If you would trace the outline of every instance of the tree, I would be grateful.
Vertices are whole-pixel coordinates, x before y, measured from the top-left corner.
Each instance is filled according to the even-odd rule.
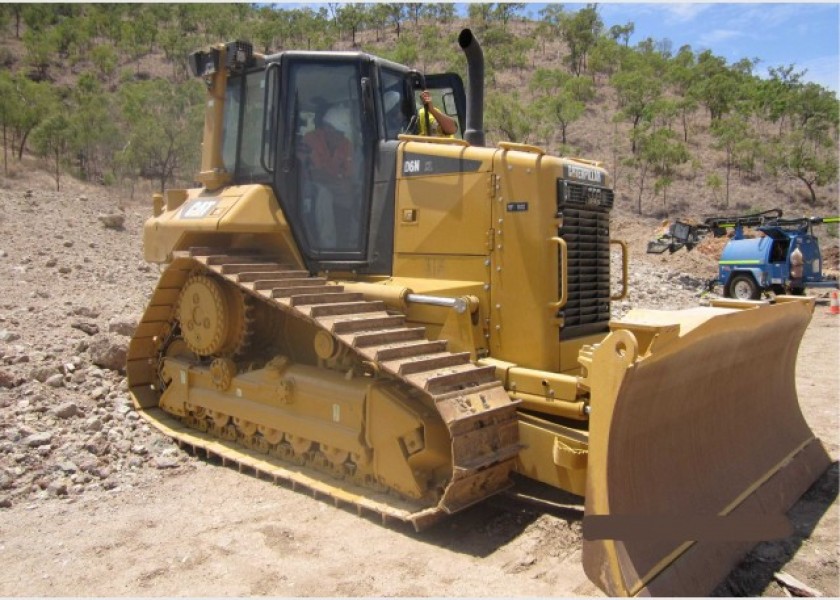
[[[554,4],[548,3],[539,12],[541,20],[538,30],[540,36],[544,39],[548,38],[553,39],[560,38],[562,34],[561,24],[565,16],[564,10],[562,4]],[[562,60],[562,54],[558,52],[558,60]]]
[[[112,47],[104,45],[98,45],[91,51],[91,60],[99,72],[99,77],[104,81],[110,81],[116,71],[118,62],[118,58]]]
[[[726,66],[724,59],[715,56],[709,51],[705,51],[698,57],[695,82],[692,86],[692,92],[707,108],[713,121],[721,117],[730,111],[739,91],[739,82],[735,72],[730,70]]]
[[[586,57],[600,35],[603,28],[603,23],[597,12],[597,5],[589,3],[586,7],[575,13],[563,15],[560,22],[561,34],[569,49],[569,55],[566,60],[572,73],[579,76],[586,69]]]
[[[615,41],[622,40],[625,47],[629,47],[629,39],[635,31],[635,25],[632,21],[623,26],[617,25],[612,26],[609,31],[610,38]]]
[[[642,119],[648,115],[651,104],[661,96],[661,80],[655,76],[652,70],[640,65],[636,70],[623,70],[614,76],[612,81],[617,93],[620,110],[615,116],[619,119],[628,119],[632,122],[631,143],[631,150],[635,155],[636,149],[636,132]]]
[[[353,46],[356,46],[356,32],[364,25],[366,18],[366,14],[361,4],[349,3],[338,9],[337,16],[337,21],[340,25],[340,29],[351,32],[351,41]]]
[[[468,6],[468,16],[470,23],[474,25],[474,29],[483,36],[483,34],[489,26],[490,27],[494,19],[493,11],[494,7],[493,3],[470,3]]]
[[[535,114],[539,116],[541,121],[549,122],[552,132],[555,126],[559,126],[562,144],[567,144],[567,130],[569,125],[582,116],[585,109],[585,101],[591,99],[594,94],[591,83],[588,79],[576,78],[562,71],[554,69],[538,69],[531,82],[531,89],[537,93],[538,97],[534,105]]]
[[[122,114],[129,131],[127,142],[118,155],[119,160],[129,173],[157,181],[162,193],[167,182],[182,174],[187,167],[194,167],[199,154],[203,95],[202,88],[193,82],[177,85],[173,85],[161,80],[152,80],[133,83],[120,88]]]
[[[0,127],[2,127],[4,175],[8,175],[8,150],[9,146],[8,133],[9,128],[13,126],[16,117],[15,113],[18,108],[14,82],[10,74],[5,71],[0,71],[0,97],[4,99],[0,106]]]
[[[48,33],[44,34],[34,29],[27,29],[23,35],[24,46],[26,49],[26,64],[32,68],[32,78],[41,81],[49,79],[49,69],[52,59],[56,58],[57,50],[55,43],[55,36]]]
[[[802,182],[808,190],[812,207],[817,203],[816,187],[828,185],[838,181],[838,157],[835,143],[827,136],[810,140],[804,131],[795,130],[777,139],[770,147],[770,159],[769,164],[772,172],[779,172],[788,177]]]
[[[489,97],[486,110],[487,122],[487,129],[495,129],[503,134],[503,138],[509,141],[527,143],[531,135],[535,132],[537,120],[534,116],[531,106],[523,108],[519,93],[515,91],[509,94],[496,93]]]
[[[115,123],[116,117],[113,110],[111,97],[105,94],[101,84],[91,72],[81,75],[69,98],[69,114],[67,118],[67,127],[72,134],[66,149],[71,152],[78,169],[79,176],[87,180],[100,180],[110,166],[110,159],[119,149],[122,136]]]
[[[627,162],[638,169],[639,180],[638,213],[642,215],[642,197],[647,176],[652,173],[657,176],[654,188],[656,194],[663,191],[663,208],[667,212],[667,190],[673,182],[674,171],[677,166],[684,163],[690,158],[683,144],[675,140],[675,135],[672,131],[665,129],[660,129],[655,131],[643,130],[636,131],[639,153]]]
[[[609,80],[618,68],[621,60],[622,50],[614,40],[601,36],[598,39],[590,52],[588,64],[592,77],[594,83],[598,74],[606,75]]]
[[[18,160],[22,160],[28,137],[34,128],[40,124],[51,112],[56,100],[55,89],[46,82],[34,82],[19,74],[14,79],[14,102],[16,106],[13,121],[19,142],[18,153]]]
[[[45,159],[48,155],[52,158],[54,167],[54,177],[56,184],[56,190],[60,192],[61,162],[71,137],[70,125],[60,110],[43,121],[33,133],[33,140],[37,154]]]
[[[394,25],[398,41],[401,33],[401,25],[405,12],[405,5],[400,3],[389,3],[385,5],[387,9],[388,18]]]
[[[526,7],[526,3],[519,3],[506,2],[502,3],[497,3],[492,12],[494,19],[501,21],[503,29],[506,29],[509,21],[522,13]]]
[[[446,25],[450,24],[456,18],[456,11],[454,3],[421,3],[421,15],[429,20]]]
[[[376,33],[376,41],[379,42],[384,36],[385,28],[390,17],[390,10],[387,4],[381,3],[374,3],[371,8],[368,14],[368,21],[374,29]]]

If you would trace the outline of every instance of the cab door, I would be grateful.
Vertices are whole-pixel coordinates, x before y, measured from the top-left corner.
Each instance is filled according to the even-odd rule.
[[[305,55],[290,53],[281,59],[280,82],[275,88],[279,96],[279,119],[276,125],[278,136],[275,176],[275,184],[281,204],[310,271],[315,272],[333,268],[336,263],[353,268],[366,263],[375,129],[371,113],[364,61],[357,57]]]

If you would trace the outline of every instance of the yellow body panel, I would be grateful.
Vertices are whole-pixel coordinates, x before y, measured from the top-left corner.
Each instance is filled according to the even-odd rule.
[[[147,261],[160,263],[171,261],[173,251],[204,246],[232,247],[253,245],[258,238],[260,246],[282,252],[296,265],[303,264],[293,240],[289,226],[270,187],[263,185],[227,186],[215,192],[198,189],[183,190],[183,201],[174,208],[150,219],[144,225],[144,257]]]

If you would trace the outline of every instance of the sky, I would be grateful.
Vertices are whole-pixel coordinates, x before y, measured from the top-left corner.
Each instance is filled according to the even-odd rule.
[[[671,2],[649,3],[598,2],[598,10],[607,30],[614,25],[624,25],[632,21],[636,29],[629,43],[634,45],[649,37],[657,41],[667,38],[672,44],[674,54],[684,45],[690,45],[695,54],[707,49],[732,64],[744,58],[761,60],[753,70],[756,75],[766,77],[768,68],[794,64],[797,71],[808,70],[803,80],[815,82],[837,93],[840,89],[840,3],[681,3]],[[525,9],[536,18],[544,4],[532,3]],[[563,3],[565,10],[572,12],[582,8],[584,4]]]

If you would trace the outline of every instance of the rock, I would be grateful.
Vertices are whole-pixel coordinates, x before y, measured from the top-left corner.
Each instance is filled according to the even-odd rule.
[[[57,261],[55,258],[51,258],[46,261],[45,266],[49,268],[55,267],[57,265]]]
[[[12,504],[11,499],[5,496],[4,497],[0,497],[0,508],[11,508]]]
[[[121,371],[125,369],[127,353],[127,341],[123,338],[118,338],[110,334],[104,334],[95,338],[88,349],[92,362],[96,365],[110,370]]]
[[[95,432],[101,431],[103,424],[101,420],[96,417],[90,417],[85,423],[84,429],[88,431]]]
[[[53,436],[52,432],[38,432],[40,433],[35,433],[28,436],[22,440],[22,445],[32,448],[48,445],[51,443]]]
[[[24,193],[24,198],[27,199],[31,199],[33,196],[33,190],[29,189],[27,189]]]
[[[92,319],[95,319],[99,317],[100,313],[98,310],[92,309],[88,307],[78,307],[72,311],[72,315],[80,316]]]
[[[96,218],[107,228],[121,230],[124,228],[125,215],[118,213],[113,213],[109,214],[101,214]]]
[[[63,472],[67,474],[73,474],[79,471],[79,467],[73,462],[68,460],[67,461],[63,461],[58,464],[58,468]]]
[[[158,456],[153,459],[153,464],[156,468],[161,470],[166,469],[170,469],[178,467],[178,462],[177,458],[173,457],[165,456]]]
[[[0,330],[0,342],[4,342],[7,343],[15,341],[20,339],[19,334],[3,329],[5,330]]]
[[[59,273],[64,274],[68,274],[72,272],[72,270],[71,268],[66,266],[63,266],[58,269]]]
[[[9,389],[17,386],[21,384],[22,380],[6,370],[0,369],[0,388],[4,388]]]
[[[121,319],[113,319],[109,321],[108,330],[111,333],[116,333],[124,336],[131,337],[134,333],[137,324],[136,320],[123,318]]]
[[[84,444],[84,448],[89,452],[95,456],[100,457],[108,453],[109,445],[107,439],[98,432]]]
[[[49,377],[45,382],[49,386],[55,388],[62,387],[64,383],[64,376],[59,373]]]
[[[75,403],[71,402],[65,402],[57,407],[53,412],[58,418],[65,419],[71,418],[79,414],[78,408]]]
[[[38,381],[44,384],[50,378],[57,374],[60,374],[59,369],[56,365],[44,365],[33,368],[30,372],[30,378]]]
[[[80,330],[89,335],[95,335],[99,333],[99,328],[96,323],[81,321],[76,321],[70,324],[72,328]]]
[[[68,491],[68,486],[66,480],[62,478],[53,481],[47,486],[47,490],[51,495],[58,496],[63,496],[67,495]]]

